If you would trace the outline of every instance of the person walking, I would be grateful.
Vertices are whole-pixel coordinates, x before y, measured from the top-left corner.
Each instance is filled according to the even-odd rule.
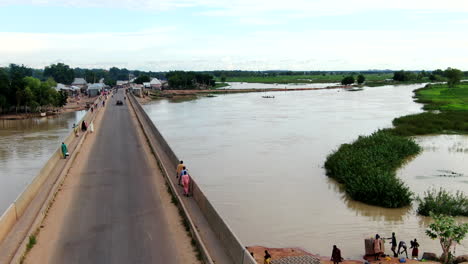
[[[411,247],[409,248],[412,248],[412,258],[414,259],[418,259],[419,249],[418,249],[420,245],[419,244],[417,241],[416,237],[413,242],[412,240],[411,243]]]
[[[181,175],[181,173],[184,168],[183,160],[182,159],[178,165],[177,164],[176,171],[176,178],[178,179]]]
[[[92,121],[89,126],[89,129],[91,133],[94,133],[94,126]]]
[[[87,126],[85,121],[82,121],[81,128],[81,129],[83,132],[87,130]]]
[[[66,159],[69,154],[68,149],[65,143],[63,141],[61,147],[62,154],[64,159]]]
[[[375,260],[379,260],[379,257],[383,254],[382,245],[382,241],[379,235],[377,234],[376,234],[374,242],[374,248]]]
[[[184,171],[185,172],[189,173],[188,172],[185,166],[184,165],[179,176],[178,184],[181,186],[182,186],[182,176],[184,175]]]
[[[342,258],[340,249],[335,245],[333,245],[332,255],[331,258],[331,262],[332,260],[334,264],[337,264],[343,261],[343,258]]]
[[[73,129],[76,137],[79,137],[79,126],[75,124],[73,124]]]
[[[181,178],[182,178],[183,187],[184,191],[184,195],[188,197],[189,195],[189,191],[190,177],[187,172],[186,170],[182,172],[185,174],[183,174]]]

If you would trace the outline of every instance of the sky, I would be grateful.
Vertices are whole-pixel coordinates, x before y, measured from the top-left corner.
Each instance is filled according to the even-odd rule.
[[[468,0],[269,0],[0,0],[0,65],[14,63],[39,68],[61,61],[73,67],[92,68],[108,68],[112,66],[155,71],[185,70],[299,70],[315,71],[384,69],[427,70],[451,67],[468,70]]]

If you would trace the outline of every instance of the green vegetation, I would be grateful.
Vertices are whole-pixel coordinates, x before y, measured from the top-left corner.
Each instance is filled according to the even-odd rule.
[[[366,79],[364,75],[363,74],[359,74],[357,78],[357,81],[359,85],[363,84],[364,83]]]
[[[345,85],[349,85],[354,83],[355,81],[354,77],[352,76],[348,76],[344,77],[341,81],[341,84]]]
[[[171,89],[207,89],[211,88],[215,86],[215,81],[212,75],[208,74],[193,72],[178,71],[174,71],[166,74],[167,80],[168,78],[168,83]]]
[[[434,222],[430,224],[428,229],[426,231],[426,235],[433,239],[439,238],[440,243],[443,251],[444,258],[443,263],[449,263],[450,258],[451,254],[451,247],[456,244],[461,242],[464,239],[468,232],[468,223],[462,223],[458,224],[453,217],[442,215],[436,215],[432,213],[430,215],[433,219]]]
[[[450,88],[447,84],[430,84],[423,88],[416,90],[416,94],[417,102],[425,104],[424,109],[427,110],[455,111],[462,110],[468,111],[468,83],[463,83]]]
[[[340,83],[342,79],[350,75],[349,73],[343,74],[331,74],[321,73],[323,74],[303,75],[305,74],[283,75],[275,75],[267,74],[252,76],[246,76],[226,77],[226,81],[231,82],[263,83],[277,83],[281,84],[294,83]],[[383,82],[387,79],[391,79],[393,75],[390,73],[376,73],[372,74],[366,74],[365,77],[368,81],[378,81]],[[221,81],[221,79],[217,77],[217,81]]]
[[[433,134],[451,134],[455,133],[464,134],[468,133],[468,84],[461,84],[451,88],[446,84],[430,84],[423,88],[415,91],[417,102],[424,103],[424,109],[429,110],[438,110],[438,112],[428,112],[400,117],[393,120],[393,124],[395,128],[393,132],[398,135],[407,136]]]
[[[456,216],[468,216],[468,197],[464,193],[459,191],[454,194],[452,194],[443,189],[438,190],[433,189],[426,192],[423,198],[418,198],[419,205],[417,211],[420,215],[428,216],[432,213],[439,215],[441,214],[445,215]]]
[[[145,82],[150,82],[151,80],[151,78],[147,75],[142,75],[138,77],[133,81],[135,82],[133,83],[142,84]]]
[[[68,85],[72,83],[75,77],[75,75],[74,70],[69,67],[69,66],[62,63],[57,63],[59,64],[53,64],[49,66],[45,67],[45,68],[43,73],[44,77],[52,77],[56,82],[64,84],[68,84]]]
[[[459,112],[448,112],[434,113],[428,112],[400,117],[393,120],[393,124],[395,127],[392,131],[395,135],[406,136],[437,134],[464,134],[468,133],[468,113],[463,111]]]
[[[27,251],[31,250],[37,242],[36,236],[34,235],[30,235],[29,238],[28,244],[26,245]]]
[[[229,84],[224,82],[219,83],[218,81],[213,88],[213,89],[217,89],[229,86]]]
[[[57,92],[54,88],[56,85],[55,81],[51,78],[44,81],[31,77],[32,73],[32,69],[22,66],[11,64],[7,69],[0,69],[0,113],[17,112],[34,112],[41,111],[45,108],[54,107],[60,107],[66,104],[67,95],[65,93]]]
[[[468,84],[458,84],[461,71],[449,68],[445,71],[439,70],[430,73],[435,78],[455,79],[451,84],[432,84],[415,91],[417,101],[425,104],[424,109],[429,110],[439,110],[435,112],[428,112],[400,117],[393,120],[394,128],[379,131],[367,137],[361,137],[351,144],[344,144],[335,152],[327,157],[325,167],[329,176],[344,184],[345,189],[351,198],[370,204],[388,207],[399,207],[411,204],[411,192],[400,180],[395,178],[395,170],[409,157],[416,154],[420,151],[420,147],[410,139],[403,136],[449,133],[468,133]],[[466,215],[468,198],[460,193],[451,195],[443,191],[438,192],[428,191],[425,198],[420,199],[420,213],[427,215],[432,210],[439,213],[447,213],[461,215]],[[422,72],[418,73],[401,71],[394,73],[394,80],[405,82],[415,79],[427,78],[428,73]]]
[[[343,184],[346,192],[352,199],[370,204],[391,208],[395,208],[410,205],[412,198],[412,194],[408,187],[399,179],[396,176],[396,169],[400,167],[406,159],[419,153],[421,149],[412,139],[396,136],[386,130],[380,130],[369,136],[361,136],[354,142],[350,144],[344,144],[335,152],[328,156],[325,165],[327,175],[337,180],[338,182]]]

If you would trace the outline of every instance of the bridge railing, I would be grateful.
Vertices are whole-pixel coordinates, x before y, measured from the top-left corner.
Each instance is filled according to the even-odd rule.
[[[222,245],[225,251],[233,263],[240,264],[256,264],[256,262],[226,222],[222,218],[192,176],[192,196],[208,223],[210,227]],[[171,164],[166,164],[159,158],[160,163],[162,163],[164,173],[173,171],[179,162],[179,159],[143,108],[139,102],[135,99],[133,95],[130,95],[129,97],[137,115],[141,123],[144,123],[143,129],[147,128],[150,130],[145,133],[150,133],[155,137],[163,151],[170,161]],[[208,252],[202,252],[206,263],[212,263]],[[180,199],[178,192],[174,190],[174,195],[178,196],[179,203],[183,203],[183,199]],[[195,237],[199,236],[194,225],[193,230]],[[166,174],[166,179],[172,182],[173,177],[169,177]],[[186,210],[185,215],[190,218],[190,213]],[[197,241],[204,249],[203,241]],[[151,146],[154,152],[157,150],[156,146]],[[150,144],[155,144],[150,140],[149,140]]]

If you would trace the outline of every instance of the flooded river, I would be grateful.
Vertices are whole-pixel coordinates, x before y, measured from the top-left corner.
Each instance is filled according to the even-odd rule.
[[[258,83],[233,82],[228,82],[229,86],[227,86],[220,89],[286,89],[309,88],[325,88],[331,86],[338,86],[342,84],[338,83],[298,83],[284,84],[280,84],[272,83],[274,84]]]
[[[369,134],[377,129],[391,126],[391,120],[396,117],[421,111],[421,105],[413,102],[412,91],[422,85],[370,87],[361,92],[348,92],[341,90],[326,90],[295,92],[276,92],[274,100],[262,98],[260,93],[232,94],[175,103],[165,100],[156,101],[144,107],[179,157],[183,158],[189,169],[220,213],[245,245],[261,245],[271,247],[301,247],[313,253],[330,256],[333,243],[340,247],[345,258],[359,258],[365,252],[363,239],[379,233],[384,237],[390,237],[392,231],[396,232],[398,240],[418,239],[421,245],[421,251],[441,252],[439,242],[428,239],[424,232],[428,220],[416,215],[413,208],[387,209],[367,205],[349,200],[337,184],[326,176],[323,166],[326,157],[341,144],[351,142],[360,135]],[[466,136],[443,136],[419,137],[417,141],[424,147],[424,152],[399,170],[398,174],[418,195],[431,187],[447,187],[452,190],[468,190],[468,163],[466,159],[468,140]],[[468,241],[457,247],[457,254],[468,253]],[[443,177],[446,171],[453,171],[463,175],[459,177]]]
[[[77,122],[85,115],[85,111],[66,113],[57,117],[49,118],[40,118],[21,120],[0,120],[0,215],[16,198],[36,175],[59,146],[63,139],[70,133],[72,125]]]

